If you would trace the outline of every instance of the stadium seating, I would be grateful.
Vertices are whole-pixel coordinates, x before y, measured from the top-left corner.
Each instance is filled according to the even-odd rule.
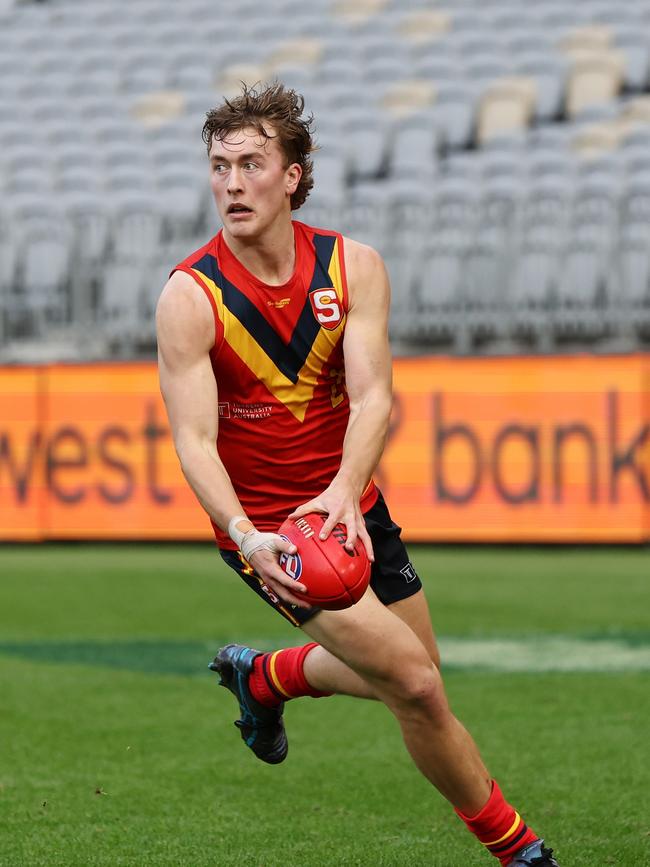
[[[579,347],[592,349],[647,346],[650,329],[650,261],[644,240],[650,226],[650,0],[620,5],[593,0],[571,5],[555,0],[528,4],[466,0],[432,6],[425,0],[312,0],[281,0],[268,6],[247,0],[215,10],[209,0],[174,4],[151,0],[116,7],[106,0],[52,0],[46,3],[4,3],[0,15],[0,360],[21,357],[25,340],[51,341],[52,353],[151,353],[155,347],[152,315],[159,286],[172,264],[215,232],[218,223],[209,192],[201,125],[205,111],[245,80],[280,78],[304,93],[316,117],[315,189],[298,218],[337,227],[383,252],[394,284],[392,335],[397,351],[494,352]]]

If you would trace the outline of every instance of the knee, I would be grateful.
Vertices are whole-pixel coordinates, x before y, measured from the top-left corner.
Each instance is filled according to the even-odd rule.
[[[424,716],[429,722],[444,718],[449,713],[449,709],[439,670],[430,662],[405,667],[400,676],[393,685],[393,694],[394,710],[399,717],[406,716],[411,717]]]

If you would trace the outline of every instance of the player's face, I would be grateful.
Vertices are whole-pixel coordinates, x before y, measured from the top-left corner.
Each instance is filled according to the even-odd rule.
[[[225,231],[233,237],[245,239],[257,237],[278,220],[291,215],[290,196],[295,190],[302,173],[298,164],[286,165],[286,159],[276,140],[262,136],[250,127],[227,135],[224,139],[214,139],[209,153],[211,186],[213,194]],[[269,126],[266,130],[272,135],[274,130]]]

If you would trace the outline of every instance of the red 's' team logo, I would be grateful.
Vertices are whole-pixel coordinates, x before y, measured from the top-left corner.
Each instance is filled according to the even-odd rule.
[[[314,290],[309,294],[310,301],[314,315],[321,326],[329,330],[334,330],[340,323],[343,317],[343,313],[342,308],[334,288],[323,288]]]

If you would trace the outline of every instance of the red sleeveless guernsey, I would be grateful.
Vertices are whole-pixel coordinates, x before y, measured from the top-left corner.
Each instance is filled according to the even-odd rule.
[[[345,385],[343,340],[348,304],[342,235],[293,221],[296,257],[293,276],[282,286],[270,286],[257,279],[236,258],[226,245],[221,230],[211,241],[174,268],[190,274],[206,293],[215,316],[215,343],[210,355],[218,390],[218,451],[245,511],[260,531],[275,531],[293,508],[324,491],[340,467],[343,441],[349,417],[349,403]],[[373,505],[378,494],[372,481],[362,496],[361,506],[364,513]],[[237,546],[212,522],[218,546],[232,550]]]

